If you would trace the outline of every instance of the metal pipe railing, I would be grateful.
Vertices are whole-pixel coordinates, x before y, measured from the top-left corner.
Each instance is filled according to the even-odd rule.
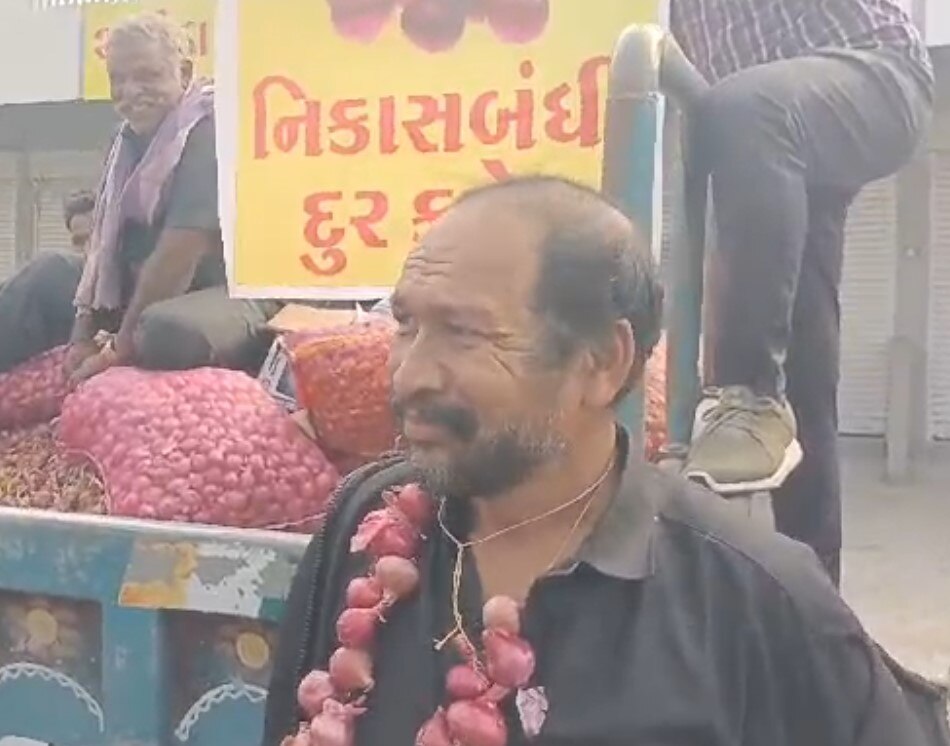
[[[658,164],[662,158],[659,148],[665,97],[670,99],[689,121],[690,110],[709,87],[667,30],[655,25],[634,25],[624,31],[615,47],[609,77],[606,113],[602,188],[649,237],[655,258],[659,252],[659,232],[653,229],[660,198]],[[692,156],[691,136],[684,136],[682,183],[677,184],[673,210],[674,224],[670,256],[665,279],[666,292],[665,309],[667,336],[667,407],[670,455],[678,455],[688,447],[701,386],[699,370],[707,210],[708,176]],[[642,434],[643,408],[642,390],[635,392],[621,406],[619,417],[635,434]]]

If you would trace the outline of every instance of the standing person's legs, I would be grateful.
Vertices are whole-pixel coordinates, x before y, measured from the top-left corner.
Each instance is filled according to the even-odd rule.
[[[792,314],[809,227],[808,191],[820,184],[855,193],[863,184],[894,172],[910,156],[926,123],[929,107],[928,93],[887,52],[844,52],[761,65],[731,76],[713,88],[699,107],[694,119],[695,151],[711,171],[717,230],[717,280],[711,302],[715,308],[710,348],[712,380],[706,382],[721,392],[703,408],[687,468],[687,476],[705,481],[722,493],[775,489],[782,483],[800,459],[795,420],[785,402],[785,367],[792,331]]]
[[[791,339],[785,367],[787,378],[786,392],[795,414],[804,455],[801,465],[772,496],[776,527],[782,533],[812,546],[836,585],[840,581],[841,501],[837,435],[837,391],[840,374],[840,315],[839,292],[841,280],[846,215],[854,194],[834,189],[815,188],[808,193],[809,227],[793,313]]]

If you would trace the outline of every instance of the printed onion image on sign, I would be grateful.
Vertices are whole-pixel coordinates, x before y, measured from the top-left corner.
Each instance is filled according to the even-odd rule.
[[[218,37],[217,96],[223,227],[233,293],[240,296],[312,299],[371,299],[383,296],[396,280],[405,257],[460,191],[517,173],[559,173],[596,186],[600,176],[607,78],[612,48],[627,25],[661,21],[661,0],[321,0],[222,0]]]
[[[143,12],[153,12],[167,14],[181,24],[187,36],[198,75],[210,78],[213,73],[214,51],[214,22],[217,4],[216,0],[138,0],[133,3],[110,3],[85,5],[82,10],[83,28],[83,99],[88,100],[106,100],[110,98],[110,88],[105,62],[105,53],[109,30],[115,23]]]
[[[453,49],[463,37],[468,25],[472,23],[486,23],[500,40],[509,43],[528,43],[540,37],[546,29],[550,14],[550,0],[421,0],[399,3],[394,0],[327,0],[334,29],[343,37],[367,43],[376,40],[389,23],[398,23],[406,37],[420,48],[430,52],[440,52]]]

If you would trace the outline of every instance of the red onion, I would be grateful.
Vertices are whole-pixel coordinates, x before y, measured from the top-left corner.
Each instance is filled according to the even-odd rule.
[[[346,596],[346,605],[352,608],[372,608],[378,605],[383,599],[383,589],[378,580],[372,577],[357,577],[352,580],[347,587]]]
[[[341,647],[334,652],[329,661],[329,672],[333,683],[336,689],[345,693],[370,690],[374,684],[372,676],[372,662],[370,656],[363,650]]]
[[[478,672],[468,665],[457,665],[449,671],[446,681],[446,690],[452,700],[465,700],[476,699],[487,691],[490,683]]]
[[[498,630],[486,630],[483,634],[488,676],[497,684],[510,689],[517,689],[526,685],[533,675],[535,666],[535,657],[531,646],[522,638]]]
[[[312,718],[322,711],[325,701],[334,695],[334,688],[328,673],[320,670],[314,670],[305,676],[298,688],[298,703],[301,708],[308,718]]]
[[[337,635],[340,643],[346,647],[364,649],[371,645],[375,636],[376,626],[379,621],[379,614],[375,609],[351,608],[343,611],[339,617],[336,626]]]
[[[312,746],[312,742],[310,738],[309,726],[303,726],[297,735],[288,737],[282,742],[281,746]]]
[[[409,559],[414,557],[419,546],[419,535],[411,526],[390,508],[370,512],[364,519],[351,540],[351,552],[365,552],[377,559],[384,556],[393,555]]]
[[[405,598],[415,591],[419,584],[420,577],[418,569],[412,561],[398,556],[384,556],[379,559],[375,567],[375,577],[383,588],[389,602]]]
[[[411,527],[404,523],[385,526],[379,533],[370,547],[371,554],[377,558],[390,555],[397,556],[409,559],[415,556],[419,546],[419,537]]]
[[[309,734],[311,746],[353,746],[355,739],[355,730],[353,724],[353,715],[342,705],[332,700],[328,700],[324,711],[312,719]]]
[[[445,712],[441,707],[436,712],[420,729],[416,737],[415,746],[456,746],[455,742],[450,734]]]
[[[507,742],[507,727],[495,704],[476,701],[461,701],[451,704],[445,714],[451,736],[465,746],[505,746]]]
[[[311,746],[309,723],[302,723],[297,734],[285,737],[281,742],[279,746]]]
[[[432,500],[419,484],[408,484],[401,488],[393,497],[393,504],[417,529],[422,530],[430,524],[434,516],[434,506]]]
[[[512,598],[505,596],[494,596],[483,606],[483,622],[486,628],[506,632],[511,635],[518,635],[520,631],[520,610],[517,602]]]
[[[550,10],[550,0],[493,0],[487,6],[487,19],[496,36],[503,42],[513,44],[526,44],[538,38],[544,31],[549,20]]]

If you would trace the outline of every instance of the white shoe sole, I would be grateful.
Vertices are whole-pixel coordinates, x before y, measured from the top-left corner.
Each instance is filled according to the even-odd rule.
[[[692,470],[687,467],[683,475],[688,479],[701,482],[711,490],[723,496],[729,496],[772,491],[782,486],[789,476],[802,461],[803,452],[800,444],[796,438],[786,449],[783,460],[778,469],[770,476],[757,481],[730,483],[723,484],[718,482],[709,474],[701,471]]]

